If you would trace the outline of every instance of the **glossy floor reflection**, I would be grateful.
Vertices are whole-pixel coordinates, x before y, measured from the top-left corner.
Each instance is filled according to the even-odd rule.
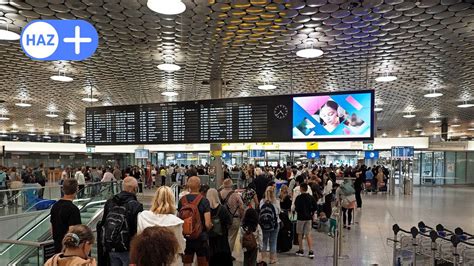
[[[348,259],[340,260],[340,265],[391,265],[392,255],[392,247],[387,244],[387,238],[393,236],[392,225],[397,222],[402,228],[409,229],[420,221],[424,221],[427,225],[434,226],[440,222],[447,228],[453,229],[459,226],[467,232],[474,233],[474,188],[441,188],[437,187],[429,188],[415,188],[413,196],[379,194],[363,195],[363,209],[356,211],[355,223],[350,231],[344,229],[343,236],[343,255],[347,255]],[[313,237],[315,244],[315,253],[316,257],[312,260],[306,257],[295,257],[296,246],[291,252],[279,254],[279,261],[277,265],[333,265],[332,257],[333,251],[333,239],[325,234],[314,232]],[[241,265],[241,262],[237,262],[233,265]]]

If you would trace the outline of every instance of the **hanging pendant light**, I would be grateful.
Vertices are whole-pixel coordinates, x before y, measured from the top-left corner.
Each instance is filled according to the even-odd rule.
[[[33,106],[30,104],[25,102],[24,98],[22,101],[21,99],[19,103],[15,103],[16,106],[25,108]]]
[[[51,80],[63,82],[69,82],[73,81],[73,78],[66,76],[65,71],[66,70],[59,70],[58,73],[58,75],[54,75],[50,77]]]
[[[177,15],[183,13],[186,9],[186,5],[180,0],[148,0],[147,5],[147,7],[151,10],[160,14],[167,15]]]
[[[429,93],[425,94],[424,97],[429,98],[434,98],[438,97],[443,96],[443,93],[437,92],[436,93],[436,89],[434,89]]]
[[[6,29],[0,29],[0,40],[8,40],[6,41],[18,40],[20,39],[20,35],[18,33],[8,30],[8,26],[9,24],[6,18],[0,18],[0,24],[4,24],[6,25]]]
[[[469,108],[474,106],[474,104],[468,103],[465,99],[462,104],[457,105],[458,108]]]
[[[411,113],[412,112],[408,112],[402,116],[405,118],[409,118],[408,119],[416,117],[416,115]]]
[[[393,75],[390,75],[388,68],[388,66],[387,66],[385,71],[383,75],[376,78],[375,81],[378,82],[389,82],[397,80],[397,77]]]
[[[298,57],[307,58],[314,58],[322,56],[325,53],[321,50],[316,48],[314,48],[315,40],[311,39],[307,39],[305,42],[305,48],[297,51],[296,54]]]
[[[277,88],[277,86],[270,84],[269,83],[269,79],[265,79],[263,85],[259,85],[258,88],[258,89],[263,90],[272,90]]]

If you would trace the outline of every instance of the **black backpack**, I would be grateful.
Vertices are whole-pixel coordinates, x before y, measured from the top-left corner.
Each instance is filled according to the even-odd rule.
[[[272,203],[268,201],[266,201],[262,206],[260,209],[259,220],[259,226],[260,224],[262,230],[265,231],[270,231],[275,229],[277,224],[277,218],[276,211]]]
[[[128,202],[122,205],[119,204],[118,200],[114,198],[112,201],[112,206],[109,211],[105,219],[105,223],[103,225],[103,245],[105,250],[109,251],[122,252],[127,251],[131,240],[129,227],[128,220],[129,211],[128,206]]]

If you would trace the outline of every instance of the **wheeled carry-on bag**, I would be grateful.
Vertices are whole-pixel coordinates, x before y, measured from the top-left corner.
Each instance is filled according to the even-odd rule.
[[[279,228],[277,243],[277,250],[279,253],[286,252],[290,251],[292,249],[293,243],[294,234],[292,224],[287,213],[285,212],[281,212],[279,216],[280,220],[282,221],[282,225],[280,229]]]

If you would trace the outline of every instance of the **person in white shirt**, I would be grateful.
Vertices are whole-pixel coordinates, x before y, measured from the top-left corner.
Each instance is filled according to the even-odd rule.
[[[102,179],[101,182],[109,182],[116,181],[116,180],[112,172],[111,173],[111,169],[107,169],[105,174],[104,174]]]
[[[160,186],[156,192],[150,210],[143,211],[138,215],[137,222],[137,235],[141,233],[145,228],[154,226],[165,227],[171,230],[175,235],[179,243],[178,254],[184,254],[186,243],[182,231],[183,220],[182,220],[176,216],[176,210],[175,197],[170,187],[164,186]],[[178,261],[177,259],[170,265],[178,265]]]
[[[296,197],[300,195],[301,194],[300,185],[305,182],[304,178],[301,174],[300,176],[297,176],[295,180],[297,185],[293,190],[292,196],[292,200],[291,211],[294,212],[295,210],[295,203]],[[311,195],[312,195],[312,191],[309,185],[308,188],[307,193]]]
[[[78,168],[76,172],[74,177],[78,182],[78,190],[77,197],[80,198],[84,195],[85,184],[86,184],[84,173],[85,171],[85,167],[81,167],[83,168]]]
[[[331,178],[328,177],[325,185],[323,191],[323,195],[324,201],[323,210],[328,218],[329,216],[330,218],[332,211],[332,205],[331,207],[332,197],[333,183],[331,179]]]

